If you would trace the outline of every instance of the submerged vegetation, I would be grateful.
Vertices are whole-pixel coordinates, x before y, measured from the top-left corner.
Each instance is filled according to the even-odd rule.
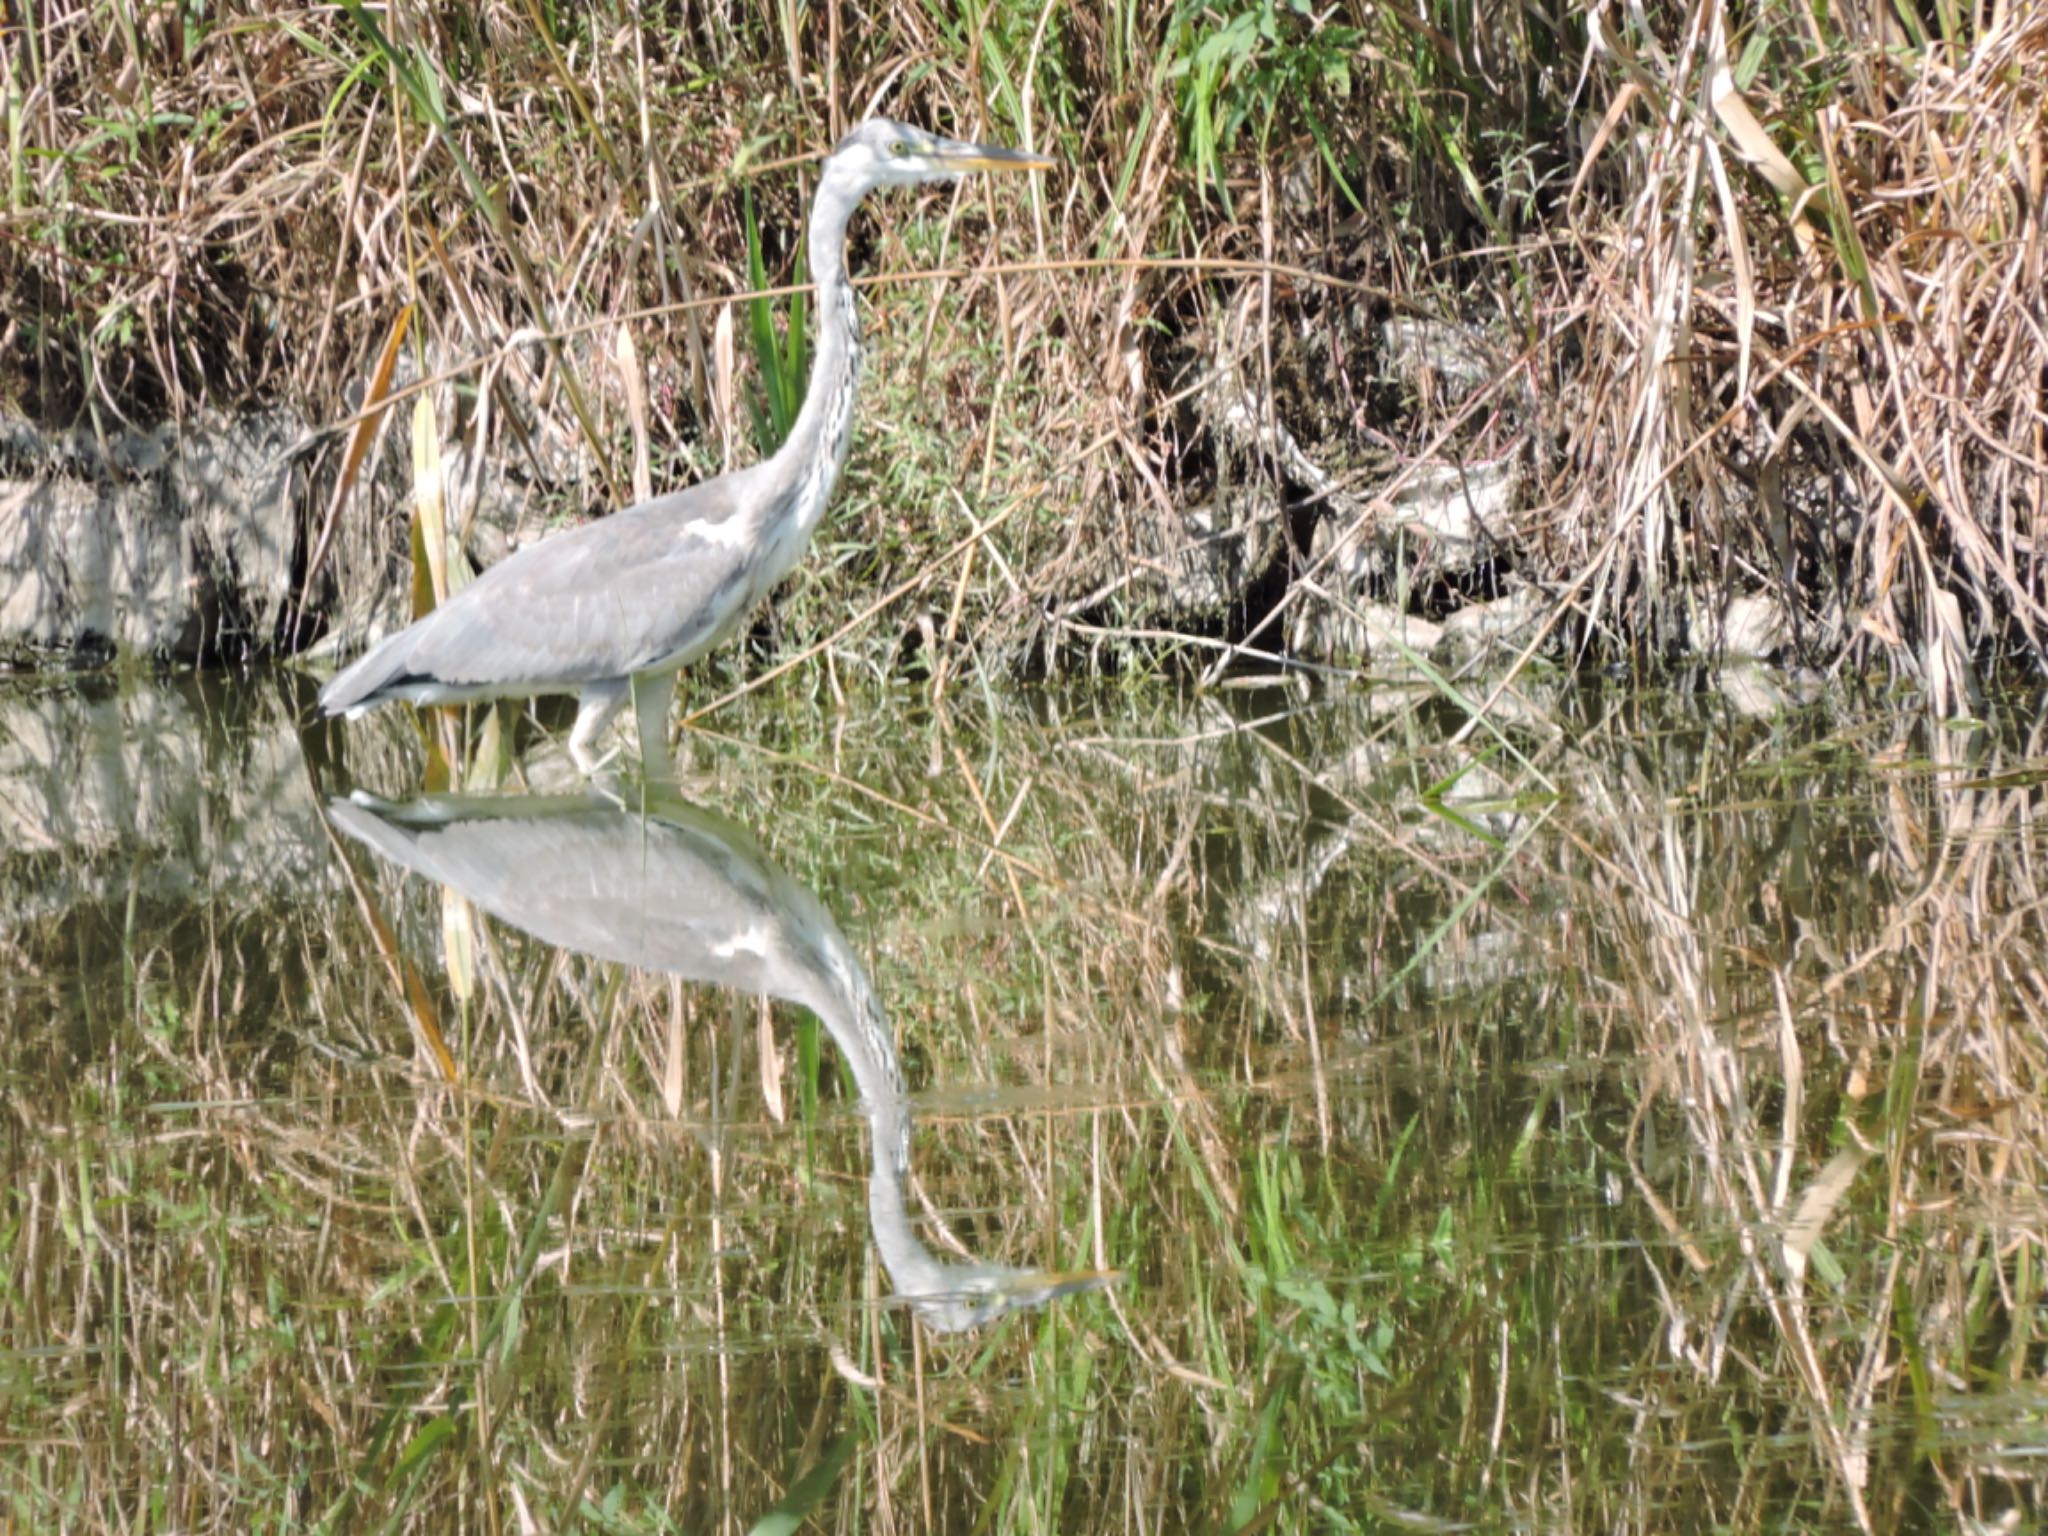
[[[1346,661],[1361,647],[1384,660],[1387,617],[1455,618],[1528,649],[1649,659],[1711,649],[1889,668],[1946,717],[1969,709],[1987,661],[2040,646],[2048,304],[2041,221],[2048,22],[2036,6],[1403,7],[1145,0],[1122,7],[922,4],[872,19],[829,5],[193,7],[66,0],[16,10],[0,34],[12,107],[1,281],[0,393],[38,423],[113,425],[278,400],[325,424],[427,378],[450,463],[508,468],[453,509],[463,527],[585,516],[744,455],[771,436],[804,356],[745,295],[798,279],[802,160],[872,108],[1057,154],[1070,169],[1041,189],[978,189],[891,206],[863,226],[876,357],[854,473],[828,551],[782,595],[780,633],[947,675],[1130,654],[1167,634]],[[358,626],[406,543],[341,433],[323,471],[357,496],[311,499],[294,567],[337,624]]]

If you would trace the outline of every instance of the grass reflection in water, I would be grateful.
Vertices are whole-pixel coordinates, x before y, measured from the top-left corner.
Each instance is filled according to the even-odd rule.
[[[1120,1263],[1126,1285],[949,1339],[909,1328],[868,1255],[870,1093],[801,1013],[682,985],[645,957],[575,958],[384,871],[371,882],[452,1041],[461,1089],[422,1054],[328,844],[287,706],[260,687],[42,691],[0,699],[8,1263],[0,1281],[0,1493],[23,1524],[91,1529],[346,1524],[743,1528],[852,1435],[811,1517],[819,1528],[1370,1529],[1391,1523],[1615,1529],[1942,1528],[2038,1507],[2043,1048],[2037,995],[2040,727],[2024,714],[1967,734],[1826,702],[1746,719],[1723,696],[1590,693],[1537,683],[1500,717],[1512,754],[1417,695],[1064,693],[931,717],[883,696],[828,714],[795,689],[752,702],[738,740],[699,736],[705,799],[748,819],[873,969],[918,1111],[917,1179],[969,1252],[1019,1265]],[[352,766],[381,783],[417,775],[373,757]],[[410,752],[399,729],[350,750]]]

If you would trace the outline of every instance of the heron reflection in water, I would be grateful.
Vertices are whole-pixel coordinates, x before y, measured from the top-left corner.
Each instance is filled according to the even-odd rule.
[[[876,188],[958,179],[968,172],[1050,170],[1047,157],[939,137],[886,119],[872,119],[846,135],[824,163],[809,226],[809,262],[818,292],[815,359],[803,404],[783,444],[770,458],[545,539],[496,565],[427,616],[386,639],[328,683],[319,696],[324,713],[354,716],[394,700],[439,704],[567,692],[580,698],[569,746],[577,766],[588,774],[598,766],[597,738],[631,694],[643,761],[658,769],[668,766],[667,717],[678,670],[722,643],[802,558],[848,455],[861,350],[858,317],[843,258],[847,224],[863,197]]]
[[[400,806],[363,797],[329,804],[334,824],[393,863],[454,888],[481,909],[550,943],[608,960],[795,1002],[821,1019],[852,1068],[870,1130],[869,1219],[874,1242],[896,1292],[934,1330],[958,1331],[1114,1281],[1116,1271],[1065,1273],[939,1258],[918,1238],[905,1205],[913,1120],[891,1030],[863,967],[818,899],[774,866],[746,830],[657,786],[644,815],[630,814],[602,795],[531,797],[435,797]]]

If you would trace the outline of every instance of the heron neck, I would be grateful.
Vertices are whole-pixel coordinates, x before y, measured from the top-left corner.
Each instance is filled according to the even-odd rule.
[[[905,1186],[909,1173],[911,1111],[890,1028],[864,973],[842,946],[831,968],[834,983],[824,996],[814,996],[811,1003],[844,1055],[859,1091],[870,1132],[869,1223],[875,1246],[893,1287],[901,1296],[935,1296],[948,1288],[948,1265],[932,1253],[917,1235],[905,1203]]]
[[[871,1133],[874,1182],[899,1186],[909,1171],[911,1120],[908,1094],[888,1023],[863,972],[853,962],[836,979],[839,994],[815,1008],[846,1059],[859,1093]]]
[[[903,1174],[889,1167],[882,1145],[883,1131],[875,1127],[876,1143],[869,1187],[869,1226],[875,1246],[892,1287],[899,1296],[913,1299],[939,1296],[950,1288],[949,1265],[931,1252],[917,1235],[905,1205]]]
[[[960,1265],[933,1253],[920,1238],[906,1204],[912,1136],[912,1110],[891,1028],[866,972],[827,913],[808,892],[783,898],[804,920],[796,925],[805,936],[800,970],[804,981],[784,994],[813,1010],[830,1033],[850,1068],[868,1124],[870,1143],[868,1199],[869,1227],[878,1254],[896,1294],[920,1303],[919,1311],[929,1326],[948,1331],[970,1325],[977,1317],[970,1312],[944,1306],[944,1298],[961,1292],[977,1266]]]
[[[809,264],[815,282],[817,323],[812,368],[803,404],[789,434],[771,461],[775,482],[795,488],[784,515],[792,520],[797,555],[818,524],[850,449],[854,399],[861,356],[859,325],[853,290],[846,273],[844,255],[846,229],[857,203],[828,181],[822,183],[812,209],[809,231]]]

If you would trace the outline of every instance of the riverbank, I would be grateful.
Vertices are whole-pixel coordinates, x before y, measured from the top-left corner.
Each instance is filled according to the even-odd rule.
[[[16,117],[0,263],[0,400],[38,441],[90,440],[96,487],[120,481],[107,444],[279,413],[294,423],[290,508],[263,561],[189,559],[177,570],[198,617],[131,625],[52,586],[34,627],[0,637],[15,666],[124,651],[190,657],[356,645],[398,617],[416,472],[410,437],[431,427],[450,517],[473,558],[756,455],[773,439],[771,397],[803,369],[761,291],[801,279],[795,247],[814,154],[873,101],[896,116],[1046,150],[1067,167],[1042,183],[884,201],[855,230],[873,353],[852,469],[818,546],[751,638],[778,655],[827,639],[852,663],[931,676],[1142,663],[1192,647],[1202,668],[1276,655],[1374,671],[1476,643],[1636,662],[1724,651],[1891,674],[1945,716],[1970,709],[1976,677],[2005,655],[2036,656],[2044,609],[2043,101],[2048,99],[2048,20],[2025,10],[1922,35],[1879,6],[1777,14],[1733,33],[1717,8],[1652,8],[1620,33],[1581,17],[1397,16],[1359,2],[1311,15],[1154,4],[1105,16],[1011,6],[844,30],[832,5],[786,19],[692,8],[608,30],[505,11],[150,14],[83,0],[25,15],[3,34]],[[10,461],[1,563],[19,591],[34,560],[77,568],[71,537],[115,513],[39,518],[58,456],[28,452]]]

